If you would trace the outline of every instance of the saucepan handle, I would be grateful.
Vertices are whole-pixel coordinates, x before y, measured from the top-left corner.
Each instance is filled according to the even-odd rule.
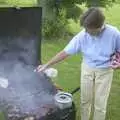
[[[80,87],[78,87],[74,89],[71,93],[72,95],[80,90]]]

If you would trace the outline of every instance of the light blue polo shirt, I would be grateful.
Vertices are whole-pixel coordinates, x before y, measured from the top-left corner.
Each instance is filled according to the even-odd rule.
[[[105,29],[97,36],[92,36],[84,30],[83,30],[80,32],[74,37],[73,38],[64,49],[64,51],[68,54],[72,55],[73,54],[79,53],[81,52],[83,56],[83,62],[87,64],[89,67],[96,68],[106,68],[110,67],[110,57],[114,52],[119,51],[120,51],[120,34],[119,30],[111,25],[106,24],[105,27]]]

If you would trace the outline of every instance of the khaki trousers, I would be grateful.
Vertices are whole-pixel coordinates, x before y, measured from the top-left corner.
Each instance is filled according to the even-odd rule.
[[[113,69],[109,68],[101,69],[96,69],[88,67],[86,64],[82,63],[81,70],[81,120],[89,120],[91,115],[91,108],[93,104],[93,112],[92,110],[93,116],[93,120],[105,120],[105,118],[107,102],[109,95],[112,82],[113,74]]]

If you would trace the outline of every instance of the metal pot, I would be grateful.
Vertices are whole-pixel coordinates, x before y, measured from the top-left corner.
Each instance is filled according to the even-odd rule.
[[[72,95],[81,89],[79,88],[81,87],[78,87],[75,89],[70,93],[66,92],[62,92],[60,91],[56,94],[54,98],[56,106],[60,108],[61,109],[70,108],[72,105],[73,99]]]
[[[55,96],[54,98],[56,106],[61,109],[63,109],[70,108],[72,105],[72,100],[73,102],[72,98],[72,94],[65,92],[58,92]]]

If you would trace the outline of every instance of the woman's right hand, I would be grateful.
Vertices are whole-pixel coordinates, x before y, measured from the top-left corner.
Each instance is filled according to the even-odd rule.
[[[47,69],[47,65],[45,63],[44,65],[40,65],[33,71],[38,72],[42,72],[46,70]]]
[[[65,51],[62,51],[60,52],[54,57],[49,61],[46,63],[48,64],[40,65],[33,71],[41,72],[45,71],[48,67],[57,63],[63,60],[69,56]]]

